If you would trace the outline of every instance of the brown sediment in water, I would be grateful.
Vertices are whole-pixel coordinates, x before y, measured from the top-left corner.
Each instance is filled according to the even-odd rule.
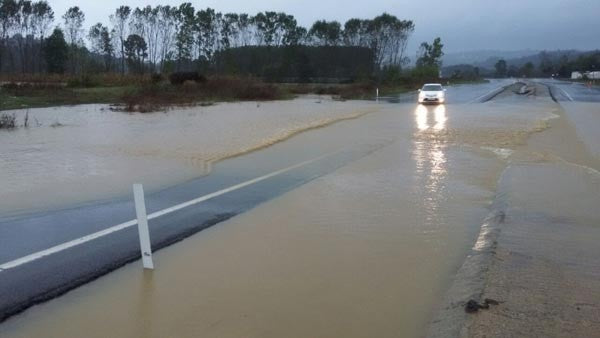
[[[483,147],[498,147],[514,149],[525,144],[532,134],[546,130],[549,126],[549,120],[555,118],[559,108],[551,102],[545,101],[541,102],[528,102],[525,109],[520,103],[500,103],[491,102],[474,105],[460,105],[461,114],[453,119],[452,123],[440,130],[436,130],[435,126],[431,128],[427,127],[415,134],[415,138],[427,142],[442,142],[450,144],[460,144]],[[420,110],[427,112],[425,106],[420,106],[415,114],[420,114]]]
[[[312,131],[287,140],[286,144],[304,143],[306,138],[317,144],[352,135],[353,145],[383,143],[387,145],[378,151],[252,210],[157,253],[155,259],[157,269],[152,273],[141,273],[138,264],[130,265],[48,303],[36,307],[0,325],[0,334],[4,336],[123,336],[134,337],[171,336],[244,337],[369,336],[422,336],[456,269],[476,236],[494,193],[497,178],[507,160],[479,146],[486,144],[500,148],[505,133],[511,135],[515,128],[529,130],[536,120],[546,116],[543,110],[525,117],[512,113],[513,106],[493,104],[479,107],[465,105],[447,106],[443,113],[432,107],[423,112],[412,105],[383,105],[379,113]],[[432,137],[449,129],[458,137]],[[477,127],[498,132],[487,136],[476,132]]]
[[[301,133],[320,128],[324,128],[338,122],[357,119],[367,114],[373,113],[378,110],[373,108],[368,110],[353,112],[347,116],[335,118],[327,118],[312,122],[304,126],[295,129],[289,130],[279,134],[273,139],[262,144],[240,150],[238,152],[227,155],[206,160],[211,165],[220,161],[239,156],[266,148],[271,146],[274,144],[285,141]]]
[[[432,325],[430,336],[495,337],[532,336],[573,337],[593,337],[600,331],[600,250],[596,240],[600,237],[600,214],[596,211],[600,201],[600,160],[589,147],[589,138],[582,134],[576,122],[594,125],[600,122],[600,116],[585,114],[586,120],[573,122],[571,115],[558,106],[554,113],[557,117],[546,122],[548,127],[543,132],[534,134],[510,156],[511,163],[501,178],[495,211],[501,218],[491,220],[490,224],[482,229],[484,247],[474,251],[462,267],[445,304],[445,309]],[[473,300],[482,304],[484,299],[497,300],[497,304],[468,315],[464,312],[466,301]],[[574,110],[589,109],[588,104],[568,103],[564,109]]]
[[[515,214],[515,220],[503,226],[493,260],[488,273],[484,296],[504,300],[503,304],[489,311],[482,312],[469,323],[469,335],[475,337],[484,334],[491,337],[508,335],[537,336],[592,337],[600,332],[600,250],[596,239],[600,238],[600,215],[597,211],[600,199],[600,159],[592,154],[565,111],[561,111],[559,118],[551,121],[551,128],[546,132],[531,138],[527,150],[543,154],[544,160],[530,165],[521,157],[509,183],[511,211]],[[588,124],[598,124],[600,116],[593,118],[588,117]],[[569,103],[565,109],[581,109],[577,103]],[[529,189],[523,189],[519,185],[528,183]]]
[[[149,191],[154,190],[208,174],[215,162],[264,148],[287,139],[304,131],[329,125],[338,121],[357,118],[377,109],[374,104],[367,102],[341,103],[326,98],[304,97],[297,100],[261,103],[251,102],[222,104],[210,107],[199,107],[152,114],[127,114],[109,111],[103,106],[85,106],[33,109],[28,112],[32,127],[0,134],[3,151],[0,155],[0,179],[3,183],[0,198],[3,202],[0,213],[9,213],[61,207],[87,201],[111,198],[130,193],[128,188],[134,181],[144,183]],[[27,111],[16,111],[17,118],[21,119]],[[63,128],[52,128],[59,122]],[[75,185],[79,189],[68,189]]]
[[[600,235],[600,218],[596,210],[600,202],[600,175],[579,166],[552,163],[524,164],[516,165],[509,170],[505,189],[507,198],[507,221],[501,224],[500,233],[496,240],[488,269],[484,276],[485,284],[482,294],[477,299],[490,298],[501,301],[499,305],[472,315],[464,328],[464,336],[473,337],[535,336],[554,337],[594,337],[600,330],[600,249],[596,242]]]

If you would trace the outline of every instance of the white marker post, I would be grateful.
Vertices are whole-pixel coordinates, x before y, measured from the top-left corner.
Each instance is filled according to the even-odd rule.
[[[376,88],[376,100],[379,101],[379,88]]]
[[[134,197],[136,212],[140,244],[143,266],[146,269],[154,269],[149,231],[145,203],[143,187],[141,184],[134,184],[133,187]]]

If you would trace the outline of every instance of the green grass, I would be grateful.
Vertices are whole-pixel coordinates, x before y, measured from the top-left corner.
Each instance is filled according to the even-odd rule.
[[[13,83],[0,87],[0,111],[3,110],[97,103],[116,104],[118,109],[143,112],[158,111],[174,106],[205,105],[212,102],[221,101],[248,101],[259,100],[264,101],[293,98],[275,85],[265,83],[252,78],[242,77],[211,77],[206,82],[198,83],[186,83],[180,86],[174,86],[167,82],[158,83],[144,82],[122,86],[112,86],[110,82],[105,85],[89,87],[76,87],[66,86],[61,83],[29,83],[18,85]]]
[[[127,87],[105,87],[83,88],[53,88],[13,90],[4,89],[0,89],[0,110],[49,107],[54,106],[83,104],[96,103],[107,103],[109,104],[122,102],[122,97],[129,91],[135,88],[129,86]]]

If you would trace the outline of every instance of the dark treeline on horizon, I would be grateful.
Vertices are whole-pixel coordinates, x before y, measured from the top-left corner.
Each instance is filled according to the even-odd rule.
[[[326,48],[327,62],[333,64],[341,58],[347,58],[345,69],[359,68],[371,71],[389,67],[401,68],[410,61],[405,54],[408,39],[414,30],[414,23],[385,13],[372,19],[351,19],[344,23],[323,20],[317,21],[310,27],[300,27],[293,15],[268,11],[251,15],[243,13],[220,13],[210,8],[196,9],[190,2],[176,6],[147,6],[142,8],[118,7],[109,18],[109,26],[99,23],[93,24],[88,30],[84,29],[85,15],[78,7],[70,7],[66,13],[54,13],[47,1],[11,0],[0,0],[0,73],[59,73],[78,74],[94,72],[153,73],[194,70],[206,72],[251,70],[252,74],[261,72],[247,64],[245,52],[230,52],[236,49],[243,49],[258,56],[256,47],[279,51],[276,59],[285,64],[287,54],[300,62],[296,68],[302,68],[303,57],[318,61],[321,57],[313,48]],[[317,65],[325,73],[343,75],[327,69],[328,64]],[[352,64],[353,59],[360,59],[355,68]],[[365,54],[370,57],[365,68]],[[218,65],[226,62],[230,67]],[[292,54],[285,50],[295,50]],[[362,48],[369,53],[360,52]]]
[[[558,51],[550,52],[544,51],[532,56],[518,60],[507,60],[501,59],[496,62],[494,66],[494,72],[489,75],[499,77],[547,77],[551,76],[556,77],[567,78],[571,77],[571,73],[575,71],[585,72],[588,71],[597,71],[600,67],[600,50],[584,52],[571,51],[564,52]]]

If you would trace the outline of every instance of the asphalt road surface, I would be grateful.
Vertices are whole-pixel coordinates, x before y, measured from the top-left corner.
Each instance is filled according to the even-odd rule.
[[[585,102],[600,102],[600,89],[596,86],[589,86],[583,83],[577,82],[573,82],[550,79],[551,80],[537,80],[540,82],[548,86],[551,90],[553,95],[558,101]]]

